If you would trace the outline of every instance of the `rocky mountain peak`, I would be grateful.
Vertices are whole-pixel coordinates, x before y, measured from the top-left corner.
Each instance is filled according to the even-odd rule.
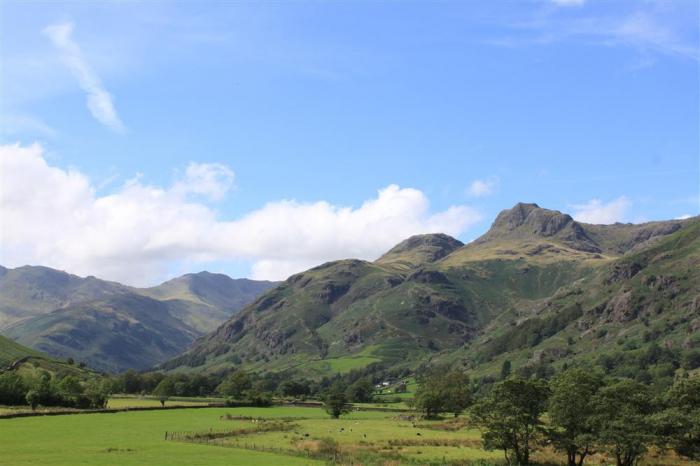
[[[514,207],[502,211],[497,217],[488,232],[476,241],[483,242],[508,238],[520,239],[535,238],[551,238],[556,239],[575,249],[591,252],[600,252],[600,249],[589,236],[584,228],[569,215],[558,211],[542,208],[533,203],[517,203]]]

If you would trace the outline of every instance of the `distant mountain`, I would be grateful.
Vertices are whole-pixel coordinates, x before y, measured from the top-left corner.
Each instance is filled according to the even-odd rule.
[[[388,366],[413,368],[430,362],[444,361],[492,374],[504,357],[528,364],[536,354],[544,354],[565,335],[575,338],[565,357],[582,357],[603,349],[590,344],[590,335],[599,329],[609,329],[610,335],[639,331],[640,317],[658,305],[668,310],[668,315],[684,316],[686,323],[661,333],[670,337],[700,323],[690,303],[700,303],[700,267],[687,268],[700,262],[699,220],[656,222],[638,225],[590,225],[574,221],[569,215],[530,204],[519,204],[499,214],[489,231],[471,244],[463,245],[457,240],[441,234],[416,236],[401,243],[374,262],[347,260],[331,262],[295,275],[263,295],[215,331],[199,339],[188,352],[164,364],[163,368],[213,371],[241,365],[252,370],[294,370],[318,376],[381,362]],[[656,280],[676,282],[677,292],[671,297],[659,293],[627,294],[641,286],[629,265],[631,258],[652,255],[661,250],[655,262],[666,278]],[[603,310],[635,308],[637,298],[646,304],[633,319],[623,320],[600,316]],[[700,345],[694,340],[684,345]]]
[[[209,332],[213,330],[239,310],[276,284],[269,281],[260,281],[245,279],[233,279],[225,275],[205,272],[187,274],[163,283],[155,287],[137,290],[140,294],[171,303],[171,308],[175,315],[199,331],[204,332]],[[193,305],[196,309],[192,310]]]
[[[0,267],[0,331],[9,325],[78,302],[102,298],[118,293],[127,292],[130,288],[114,282],[100,280],[94,277],[83,278],[46,267],[36,266],[24,266],[12,269]]]
[[[61,358],[72,357],[76,360],[85,362],[94,369],[110,372],[118,372],[129,368],[145,369],[160,361],[173,357],[184,350],[200,333],[173,316],[167,303],[133,293],[125,293],[102,299],[73,304],[23,322],[6,330],[5,335],[22,344]]]
[[[175,356],[185,350],[195,338],[213,330],[274,283],[248,280],[234,280],[224,275],[205,272],[190,274],[169,281],[156,287],[139,289],[90,277],[84,278],[44,267],[25,266],[14,269],[3,268],[0,272],[0,317],[3,327],[0,332],[27,346],[63,358],[71,357],[102,371],[121,371],[129,368],[145,369]]]

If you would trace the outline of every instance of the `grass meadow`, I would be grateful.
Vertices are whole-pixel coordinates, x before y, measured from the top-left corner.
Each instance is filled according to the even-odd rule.
[[[268,408],[218,408],[136,411],[101,414],[82,414],[0,419],[0,465],[125,465],[211,465],[318,465],[332,463],[337,453],[336,464],[395,466],[401,464],[419,465],[466,464],[473,461],[483,465],[501,464],[502,453],[482,450],[479,432],[469,428],[464,417],[430,421],[415,419],[408,413],[369,411],[357,411],[333,420],[320,408],[298,407],[272,407]],[[642,463],[648,465],[694,464],[663,456],[651,455]],[[548,464],[561,464],[564,458],[551,452],[538,453],[539,460]],[[158,402],[154,400],[122,398],[111,401],[118,404]],[[605,462],[595,459],[587,464],[600,464]],[[170,438],[166,440],[165,432],[170,432]]]

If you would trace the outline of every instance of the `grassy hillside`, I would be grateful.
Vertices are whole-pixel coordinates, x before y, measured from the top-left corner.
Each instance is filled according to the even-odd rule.
[[[23,344],[61,358],[71,357],[102,371],[121,371],[129,368],[144,369],[171,358],[184,351],[195,338],[215,329],[247,303],[274,284],[270,282],[232,279],[224,275],[205,272],[185,275],[153,288],[139,289],[97,279],[93,277],[83,278],[44,267],[24,267],[13,269],[0,268],[0,331],[5,335]]]
[[[500,214],[489,232],[473,243],[463,246],[443,235],[426,235],[406,240],[374,263],[355,260],[335,261],[296,275],[258,299],[215,332],[199,340],[191,350],[163,366],[173,370],[218,370],[241,365],[253,370],[296,370],[316,376],[363,367],[377,361],[393,367],[415,368],[429,362],[446,362],[476,369],[485,375],[495,374],[506,357],[521,365],[536,364],[549,358],[558,361],[597,353],[589,335],[601,325],[618,325],[624,330],[634,328],[641,313],[627,320],[609,316],[625,314],[627,288],[639,289],[638,278],[627,272],[618,272],[618,281],[609,278],[636,258],[662,254],[653,267],[665,270],[659,286],[667,286],[669,276],[686,278],[671,279],[677,289],[672,300],[649,284],[640,297],[648,308],[669,308],[669,315],[690,317],[694,311],[683,303],[692,302],[700,284],[693,273],[682,272],[698,253],[699,245],[691,239],[697,235],[698,220],[677,221],[638,225],[591,226],[575,222],[570,216],[529,204],[520,204]],[[655,340],[678,332],[664,327]],[[620,255],[619,249],[632,250],[628,255]],[[567,341],[564,349],[556,342]],[[606,315],[599,309],[612,309]]]
[[[0,335],[0,368],[5,369],[13,363],[18,360],[29,357],[43,357],[44,355],[38,351],[33,350]]]
[[[144,369],[179,354],[199,335],[197,331],[173,316],[167,303],[131,293],[125,293],[102,300],[90,301],[65,307],[21,323],[6,330],[5,334],[22,344],[62,358],[72,357],[76,360],[86,362],[90,367],[104,371],[121,371],[129,368]]]
[[[55,358],[43,353],[24,346],[7,338],[0,336],[0,372],[11,370],[28,379],[35,379],[41,373],[45,371],[51,374],[73,375],[81,379],[88,379],[97,376],[97,374],[74,363],[70,364],[66,361]]]
[[[700,223],[696,220],[679,231],[618,259],[607,262],[543,300],[531,311],[502,316],[497,325],[490,326],[482,335],[455,353],[438,355],[435,359],[454,362],[476,370],[477,374],[497,376],[504,361],[508,360],[516,367],[551,364],[558,368],[575,360],[600,362],[604,358],[612,358],[611,365],[635,367],[633,373],[625,374],[634,378],[640,374],[637,363],[642,359],[649,357],[647,370],[668,372],[663,376],[672,377],[676,367],[657,367],[658,359],[663,364],[669,363],[665,355],[650,355],[659,348],[687,353],[700,347],[700,316]]]

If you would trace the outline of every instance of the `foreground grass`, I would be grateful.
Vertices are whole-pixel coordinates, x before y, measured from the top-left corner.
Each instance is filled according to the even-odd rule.
[[[82,414],[5,419],[0,419],[0,465],[125,465],[213,465],[321,465],[329,448],[338,453],[344,464],[391,465],[407,464],[411,465],[466,464],[472,461],[480,461],[484,464],[501,464],[502,453],[483,451],[478,431],[469,429],[464,418],[427,421],[413,419],[409,413],[395,413],[372,411],[353,412],[339,419],[332,419],[320,408],[279,406],[267,408],[215,408],[121,412],[109,414]],[[698,465],[672,456],[651,453],[641,462],[645,465]],[[211,432],[230,432],[226,436],[203,443],[188,441],[187,436],[194,432],[204,434]],[[542,464],[563,464],[563,455],[549,451],[535,454],[535,460]],[[610,464],[609,458],[593,457],[587,464]],[[165,431],[182,433],[174,440],[165,440]],[[131,398],[123,403],[132,403],[139,398]]]
[[[133,412],[106,414],[87,414],[9,419],[0,420],[0,440],[1,464],[6,465],[125,465],[213,465],[261,465],[284,464],[289,466],[323,464],[312,460],[239,449],[220,448],[162,440],[166,430],[203,430],[226,427],[226,421],[220,421],[220,416],[234,412],[238,415],[261,416],[293,416],[322,415],[321,410],[300,408],[242,409],[207,408],[208,409]]]

